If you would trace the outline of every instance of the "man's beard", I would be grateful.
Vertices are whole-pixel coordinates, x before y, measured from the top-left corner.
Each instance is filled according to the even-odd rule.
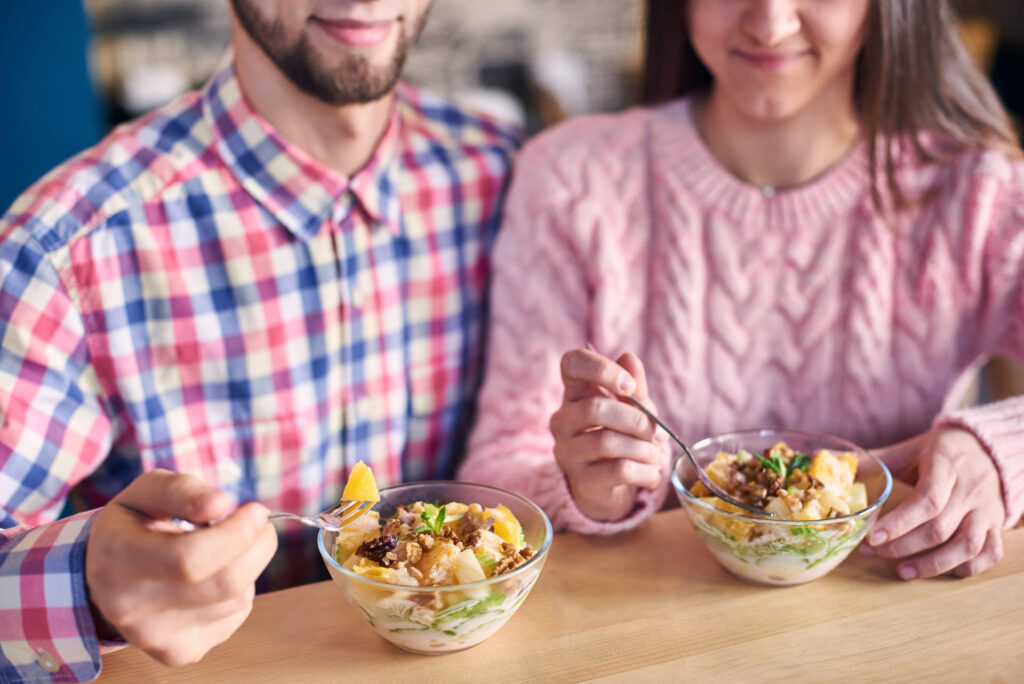
[[[419,17],[413,31],[400,33],[391,62],[383,67],[374,67],[364,56],[349,56],[341,67],[332,70],[323,65],[307,34],[303,32],[298,38],[290,40],[280,26],[261,15],[252,0],[231,0],[235,12],[244,29],[295,86],[310,95],[328,104],[335,105],[363,104],[375,101],[387,95],[395,86],[399,78],[408,52],[423,29],[427,13]]]

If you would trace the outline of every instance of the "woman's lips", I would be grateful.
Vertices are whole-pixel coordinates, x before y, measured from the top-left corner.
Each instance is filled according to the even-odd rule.
[[[789,66],[799,61],[810,53],[806,52],[790,53],[755,53],[738,50],[732,53],[748,64],[756,68],[766,70],[779,70]]]
[[[395,21],[364,22],[349,20],[329,20],[317,19],[317,23],[329,36],[351,47],[358,48],[372,47],[385,41]]]

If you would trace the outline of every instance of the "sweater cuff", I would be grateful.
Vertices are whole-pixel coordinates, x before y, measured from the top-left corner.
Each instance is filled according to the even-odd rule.
[[[1006,515],[1005,528],[1013,527],[1024,512],[1024,397],[1016,397],[999,402],[957,410],[939,417],[934,423],[934,427],[951,426],[963,428],[973,433],[986,449],[996,467],[1000,477]]]

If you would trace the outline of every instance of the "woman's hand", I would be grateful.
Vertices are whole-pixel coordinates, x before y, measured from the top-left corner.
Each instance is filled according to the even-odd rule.
[[[216,521],[229,512],[228,496],[193,476],[158,470],[140,475],[97,514],[87,541],[84,572],[92,606],[124,639],[166,665],[184,665],[200,659],[207,651],[228,638],[246,618],[252,607],[255,580],[274,554],[278,542],[266,508],[256,503],[246,504],[212,526],[185,533],[164,520],[177,517],[199,523]],[[118,504],[123,503],[140,510],[158,520],[148,520]]]
[[[649,397],[643,365],[635,355],[626,352],[615,362],[591,350],[573,350],[564,355],[560,364],[564,390],[562,406],[551,416],[550,429],[555,440],[554,453],[557,463],[565,474],[577,505],[584,514],[595,520],[612,521],[626,517],[633,509],[638,488],[656,489],[663,483],[662,454],[667,435],[633,405],[617,397],[630,394],[652,410],[657,411]]]
[[[954,427],[940,427],[916,438],[876,452],[897,476],[916,485],[910,497],[878,521],[868,540],[875,554],[888,558],[905,558],[896,568],[901,578],[910,579],[936,576],[947,572],[963,577],[979,574],[1000,560],[1003,553],[1001,531],[1006,519],[998,472],[983,446],[970,431]]]

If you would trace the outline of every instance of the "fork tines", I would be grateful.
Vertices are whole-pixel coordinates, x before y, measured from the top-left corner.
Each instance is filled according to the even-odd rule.
[[[374,502],[364,501],[342,501],[339,505],[326,512],[321,515],[330,520],[331,523],[339,528],[343,528],[349,525],[362,516],[374,506]]]

